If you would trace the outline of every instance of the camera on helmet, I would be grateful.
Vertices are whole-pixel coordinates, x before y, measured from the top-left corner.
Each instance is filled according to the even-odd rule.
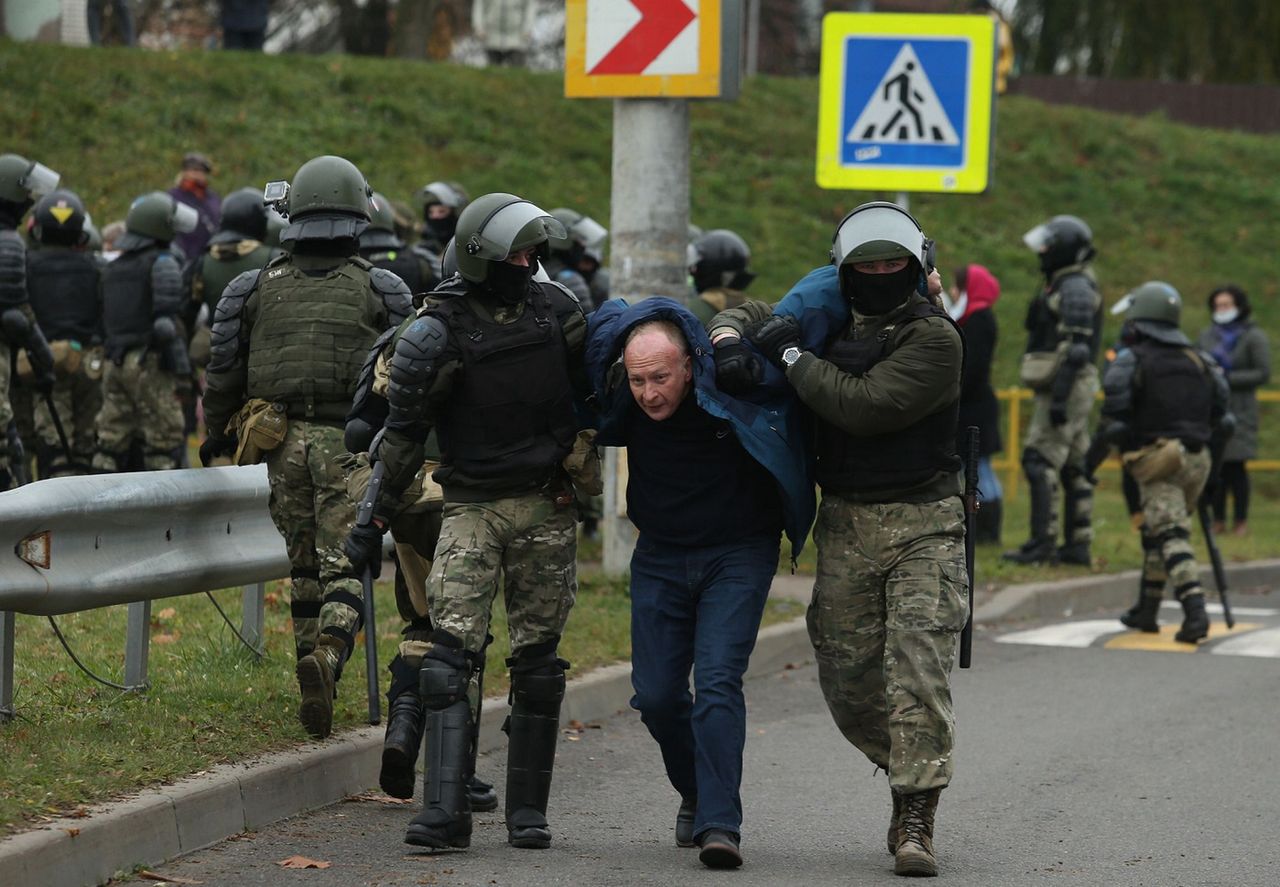
[[[263,202],[266,207],[273,209],[281,215],[288,217],[288,204],[290,192],[290,184],[286,181],[273,181],[266,184],[263,194]]]

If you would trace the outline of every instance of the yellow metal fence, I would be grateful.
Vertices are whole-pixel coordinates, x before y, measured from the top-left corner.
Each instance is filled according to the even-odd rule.
[[[1007,406],[1007,419],[1005,424],[1004,451],[991,460],[993,469],[1003,474],[1003,493],[1006,500],[1012,500],[1017,496],[1022,476],[1020,459],[1023,428],[1034,392],[1027,388],[1010,387],[997,390],[996,394],[999,401]],[[1280,459],[1251,459],[1247,464],[1249,471],[1271,472],[1280,471]],[[1280,403],[1280,390],[1260,390],[1256,393],[1259,403]],[[1103,464],[1104,469],[1119,470],[1119,459],[1112,457]],[[1100,391],[1097,398],[1100,402],[1103,396]]]

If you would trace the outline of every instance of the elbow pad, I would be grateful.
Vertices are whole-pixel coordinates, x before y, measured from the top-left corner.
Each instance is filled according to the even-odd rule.
[[[428,315],[416,319],[406,327],[396,342],[389,366],[390,376],[388,388],[389,408],[387,426],[406,430],[424,419],[426,414],[426,395],[437,370],[447,342],[447,327],[437,318]]]

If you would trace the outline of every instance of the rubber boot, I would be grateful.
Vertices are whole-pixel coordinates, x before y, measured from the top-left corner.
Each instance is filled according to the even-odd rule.
[[[470,676],[469,665],[461,649],[434,642],[431,649],[424,658],[420,674],[419,694],[425,711],[424,747],[425,761],[423,810],[411,821],[404,839],[406,843],[431,849],[465,848],[469,846],[472,832],[472,817],[468,794],[473,742],[472,708],[467,693]]]
[[[297,717],[311,738],[324,739],[332,733],[333,704],[336,692],[337,674],[342,657],[341,642],[329,636],[322,636],[315,649],[297,661],[296,672],[302,698]]]
[[[902,795],[898,826],[898,838],[895,853],[894,874],[906,876],[936,876],[938,872],[933,844],[933,825],[941,788],[936,788],[921,792]]]
[[[511,712],[508,720],[509,744],[505,808],[509,845],[530,850],[550,847],[551,835],[546,816],[559,729],[559,713],[565,690],[564,662],[552,656],[523,661],[518,657],[507,661],[511,669]]]
[[[1054,506],[1047,481],[1040,473],[1028,473],[1028,482],[1030,497],[1030,516],[1031,538],[1018,549],[1003,554],[1003,559],[1021,564],[1055,563],[1058,556],[1054,538],[1049,533],[1051,510]]]
[[[1184,611],[1184,620],[1174,639],[1180,642],[1195,644],[1209,635],[1209,621],[1205,608],[1205,599],[1202,592],[1193,592],[1187,594],[1180,600]]]
[[[1001,538],[1002,518],[1002,499],[992,499],[981,502],[976,517],[976,542],[980,544],[987,543],[999,543]]]

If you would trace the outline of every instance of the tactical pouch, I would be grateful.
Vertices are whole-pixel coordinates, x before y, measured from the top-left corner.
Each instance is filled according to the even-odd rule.
[[[267,453],[281,445],[287,433],[287,419],[284,405],[257,398],[249,400],[229,422],[226,429],[229,434],[234,434],[237,441],[237,448],[232,462],[237,465],[250,465],[260,463]]]
[[[53,359],[53,368],[57,378],[65,378],[75,375],[80,369],[83,357],[80,343],[72,340],[55,340],[49,344]],[[17,353],[15,370],[19,378],[25,381],[33,379],[34,371],[27,350],[23,349]]]
[[[95,347],[91,349],[86,357],[85,370],[85,374],[88,379],[92,381],[99,381],[103,378],[105,362],[102,347]]]
[[[416,514],[431,511],[439,511],[443,506],[444,499],[443,490],[431,477],[439,462],[425,461],[395,505],[393,515]],[[372,471],[367,453],[341,455],[337,462],[346,472],[347,492],[352,502],[359,503],[363,500]]]
[[[578,432],[571,451],[562,464],[577,491],[583,495],[594,496],[602,494],[604,487],[601,455],[595,443],[597,433],[595,429],[586,429]]]
[[[1123,466],[1138,483],[1148,483],[1164,480],[1175,475],[1183,469],[1185,462],[1185,448],[1181,440],[1174,438],[1160,438],[1153,443],[1122,455]]]
[[[1063,350],[1055,351],[1027,352],[1022,357],[1020,367],[1020,380],[1023,385],[1037,392],[1047,391],[1051,386],[1063,359]]]

